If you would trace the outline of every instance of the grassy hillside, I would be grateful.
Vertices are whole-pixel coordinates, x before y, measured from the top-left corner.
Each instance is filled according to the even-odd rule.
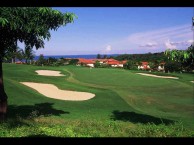
[[[81,67],[70,66],[58,67],[46,67],[25,65],[3,64],[5,89],[9,97],[8,118],[8,122],[0,125],[0,130],[4,130],[0,136],[31,136],[35,135],[58,136],[192,136],[190,129],[194,128],[193,121],[193,107],[193,83],[184,82],[184,77],[179,80],[162,79],[154,78],[138,75],[130,71],[119,69],[92,69]],[[33,82],[48,83],[56,85],[60,89],[90,92],[95,94],[96,96],[90,100],[77,102],[75,101],[65,101],[48,98],[40,94],[36,91],[19,83],[26,81]],[[54,77],[48,76],[39,76],[34,72],[41,69],[50,70],[58,70],[67,76]]]
[[[177,80],[171,79],[166,79],[150,77],[146,76],[142,76],[133,71],[129,71],[121,69],[91,69],[80,67],[70,67],[66,69],[72,72],[73,77],[81,82],[98,85],[111,90],[117,93],[121,97],[134,109],[144,114],[146,114],[164,118],[170,118],[174,120],[181,120],[185,122],[189,126],[193,126],[192,123],[194,116],[193,117],[194,110],[193,89],[194,85],[189,81],[194,79],[192,74],[172,74],[181,78]]]

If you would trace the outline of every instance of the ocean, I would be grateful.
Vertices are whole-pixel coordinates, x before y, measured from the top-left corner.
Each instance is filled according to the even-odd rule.
[[[47,59],[50,57],[58,59],[63,57],[64,58],[82,58],[89,59],[93,59],[97,57],[98,56],[93,54],[91,55],[48,55],[46,56],[45,54],[44,58]],[[107,57],[113,56],[114,57],[120,55],[118,54],[107,54]],[[34,60],[38,60],[39,56],[35,56]],[[104,55],[101,55],[102,58]]]

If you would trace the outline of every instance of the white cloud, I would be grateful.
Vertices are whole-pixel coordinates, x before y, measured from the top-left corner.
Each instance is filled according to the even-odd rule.
[[[145,49],[145,51],[149,49],[147,48],[151,48],[153,50],[163,51],[167,48],[174,49],[184,49],[194,41],[191,40],[192,36],[192,33],[191,26],[188,24],[184,25],[178,26],[173,27],[155,30],[151,31],[136,33],[129,35],[127,39],[127,43],[130,45],[136,46],[136,49],[140,49],[141,50],[143,46]],[[172,40],[174,41],[169,41]]]
[[[158,44],[154,42],[153,43],[151,42],[146,43],[148,44],[142,45],[138,45],[141,47],[154,47],[158,45]]]
[[[186,49],[192,42],[192,35],[193,33],[191,29],[191,25],[189,24],[184,24],[186,25],[182,25],[171,27],[154,30],[135,33],[133,33],[117,41],[109,42],[110,44],[111,42],[111,47],[115,47],[113,48],[115,49],[110,52],[115,52],[135,53],[138,52],[144,53],[149,52],[158,52],[165,51],[166,48],[175,49]]]
[[[111,45],[104,45],[103,47],[102,45],[102,50],[99,52],[102,54],[107,54],[111,52],[113,51],[111,50],[113,50]]]
[[[177,49],[177,48],[174,42],[170,42],[169,38],[164,44],[165,44],[167,50],[168,49]]]
[[[112,49],[111,45],[107,45],[105,51],[106,52],[110,52]]]
[[[191,39],[187,41],[187,43],[191,43],[190,44],[194,42],[194,40],[191,40]]]

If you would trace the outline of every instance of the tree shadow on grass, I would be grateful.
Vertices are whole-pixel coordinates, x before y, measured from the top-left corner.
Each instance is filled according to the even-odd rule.
[[[51,116],[49,115],[60,116],[62,114],[69,114],[69,112],[67,112],[60,110],[55,109],[52,107],[53,103],[38,103],[40,104],[30,105],[23,105],[19,106],[15,105],[9,105],[8,108],[8,118],[14,118],[19,117],[25,119],[31,117],[39,117],[40,115],[45,116]]]
[[[52,107],[54,103],[38,103],[40,104],[28,105],[19,105],[21,106],[14,105],[10,105],[8,106],[7,121],[8,126],[12,128],[15,127],[23,125],[29,125],[21,120],[23,119],[31,119],[36,118],[41,116],[45,116],[44,117],[53,115],[54,116],[60,116],[62,114],[68,114],[71,112],[61,111],[63,110],[58,110]]]
[[[131,112],[125,111],[121,112],[117,110],[116,110],[114,111],[113,112],[113,116],[112,114],[111,119],[116,120],[128,121],[134,123],[141,123],[145,124],[149,123],[153,123],[157,125],[162,124],[168,125],[170,124],[174,124],[175,122],[175,121],[167,119],[159,118],[152,116],[144,114],[140,114],[135,112]]]

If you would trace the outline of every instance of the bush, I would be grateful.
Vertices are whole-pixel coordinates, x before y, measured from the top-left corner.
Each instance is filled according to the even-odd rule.
[[[167,62],[166,62],[164,66],[165,72],[178,72],[182,70],[182,68],[181,63],[174,61],[169,61]]]
[[[71,59],[69,62],[70,65],[76,65],[77,64],[79,60],[77,59]]]
[[[127,63],[125,63],[123,67],[125,68],[123,69],[126,69],[137,70],[137,66],[135,61],[127,61]]]
[[[101,65],[99,61],[96,61],[94,65],[95,68],[99,68]]]

